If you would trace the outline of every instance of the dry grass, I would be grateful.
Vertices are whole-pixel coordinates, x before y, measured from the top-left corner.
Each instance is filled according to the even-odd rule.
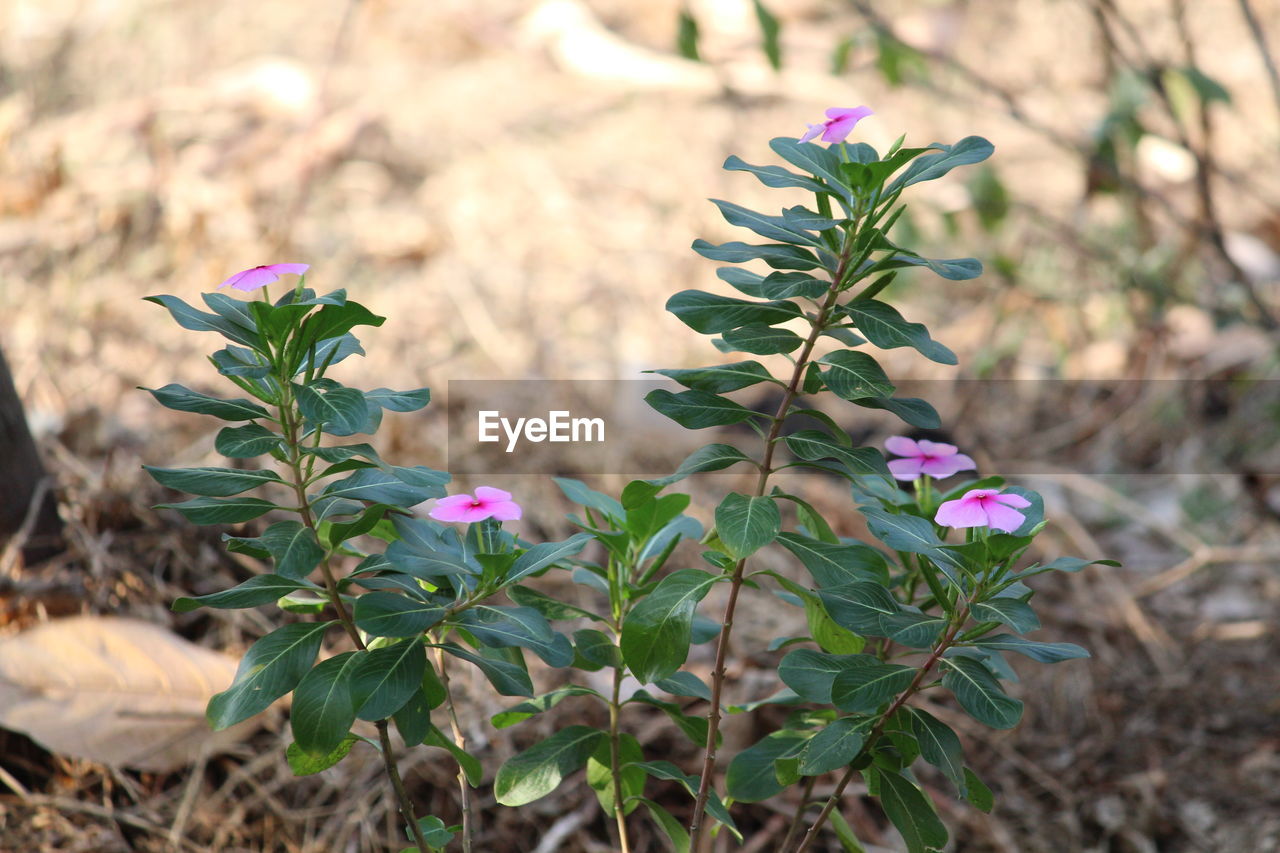
[[[963,369],[1003,376],[1182,377],[1265,370],[1274,348],[1268,336],[1233,319],[1249,310],[1200,243],[1175,224],[1195,211],[1191,183],[1142,160],[1154,241],[1144,244],[1114,197],[1086,196],[1086,165],[1076,150],[1102,114],[1104,67],[1088,4],[1030,0],[881,4],[905,38],[979,73],[994,89],[952,70],[936,70],[931,86],[886,87],[861,41],[846,76],[825,73],[836,37],[867,32],[851,7],[808,0],[769,3],[786,23],[787,72],[779,78],[762,66],[748,3],[698,0],[711,71],[670,57],[677,4],[597,0],[585,6],[512,0],[310,3],[10,0],[0,15],[0,339],[58,482],[72,549],[0,587],[8,628],[71,612],[127,613],[167,623],[208,646],[237,650],[266,629],[253,614],[169,614],[172,597],[231,585],[246,571],[219,551],[216,537],[147,508],[161,496],[140,474],[140,462],[212,463],[211,432],[196,419],[161,410],[135,385],[208,384],[207,339],[177,329],[141,296],[162,291],[192,298],[238,268],[276,261],[310,261],[317,288],[344,287],[391,321],[364,337],[371,358],[342,366],[353,385],[437,388],[451,378],[629,378],[650,367],[706,363],[710,347],[660,309],[676,289],[712,286],[711,266],[686,249],[692,237],[729,237],[704,196],[777,206],[781,196],[716,168],[728,153],[766,162],[768,137],[794,133],[832,102],[872,104],[867,137],[883,148],[904,128],[915,143],[979,133],[992,139],[1015,212],[997,233],[980,231],[959,180],[925,190],[914,211],[925,240],[938,250],[1016,262],[976,283],[912,282],[906,312],[959,352]],[[1025,669],[1026,722],[1012,733],[991,733],[960,721],[972,762],[1000,795],[992,817],[953,805],[941,785],[933,789],[962,851],[1265,851],[1280,843],[1280,743],[1274,673],[1277,648],[1276,509],[1265,477],[1103,479],[1056,473],[1027,481],[1044,490],[1063,552],[1124,558],[1126,568],[1041,580],[1047,637],[1083,642],[1094,661]],[[282,759],[283,727],[277,717],[240,751],[167,777],[117,771],[51,756],[17,734],[1,734],[0,850],[379,851],[398,835],[377,767],[359,756],[317,779],[293,780]],[[1231,2],[1189,4],[1202,61],[1237,97],[1216,128],[1222,220],[1235,234],[1274,237],[1276,114],[1259,60]],[[578,787],[513,813],[487,812],[478,849],[529,851],[545,836],[567,851],[604,850],[605,824]],[[380,444],[397,461],[443,466],[444,418],[428,412],[389,419]],[[1086,399],[1065,430],[1044,413],[1004,413],[1003,425],[1026,436],[1057,428],[1062,469],[1094,470]],[[768,602],[753,600],[733,689],[744,696],[764,690],[776,661],[745,641],[786,631]],[[455,816],[449,763],[431,751],[405,764],[423,810]],[[483,722],[498,705],[474,690],[470,735],[491,770],[543,722],[497,737]],[[1163,1],[1121,2],[1155,54],[1177,63],[1180,49]],[[540,512],[533,529],[563,533],[550,485],[535,477],[509,479]],[[679,761],[693,754],[660,719],[632,719],[653,753]],[[1198,409],[1179,433],[1151,435],[1151,458],[1172,459],[1196,445]],[[895,842],[874,811],[852,798],[845,813],[864,838],[889,849]],[[763,805],[740,810],[761,851],[779,833],[779,817]],[[976,418],[953,425],[967,445],[988,446]],[[815,502],[842,507],[844,499],[823,483],[807,485]],[[1255,7],[1276,41],[1277,4],[1258,0]],[[919,361],[894,359],[891,374],[926,377]],[[610,63],[591,64],[602,37]],[[1236,414],[1244,436],[1258,416]]]

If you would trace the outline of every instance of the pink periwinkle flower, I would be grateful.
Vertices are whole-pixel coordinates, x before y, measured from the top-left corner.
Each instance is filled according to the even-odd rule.
[[[1011,533],[1017,530],[1025,521],[1025,516],[1014,508],[1025,508],[1031,505],[1027,499],[1013,493],[1002,493],[996,489],[975,489],[967,492],[959,499],[945,502],[940,506],[934,520],[937,524],[958,529],[977,527],[986,527]]]
[[[522,515],[521,507],[513,501],[511,493],[492,487],[477,487],[474,496],[467,494],[458,494],[439,499],[429,513],[430,517],[443,522],[454,522],[473,523],[491,518],[501,521],[511,521],[520,519]]]
[[[260,265],[234,274],[219,285],[219,289],[228,286],[241,291],[252,291],[265,286],[277,280],[281,274],[291,274],[302,275],[306,273],[309,268],[309,264],[297,263],[280,263],[282,264]]]
[[[939,479],[943,479],[963,470],[976,470],[976,464],[968,455],[958,453],[956,445],[925,440],[915,440],[902,436],[892,436],[885,441],[885,448],[891,453],[904,458],[889,461],[888,468],[895,478],[902,481],[912,481],[923,474]]]
[[[807,142],[821,135],[822,141],[830,143],[841,143],[846,139],[860,120],[873,114],[872,110],[864,105],[853,108],[830,108],[825,111],[827,121],[816,124],[808,124],[808,130],[800,137],[799,142]]]

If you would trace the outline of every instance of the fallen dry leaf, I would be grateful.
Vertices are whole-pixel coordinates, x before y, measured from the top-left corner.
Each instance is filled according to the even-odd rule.
[[[203,748],[214,752],[241,739],[253,725],[251,721],[217,733],[210,731],[203,714],[208,699],[233,681],[237,659],[193,644],[157,624],[116,617],[84,616],[55,620],[0,640],[0,727],[24,733],[54,752],[107,764],[159,772],[169,771],[193,762]]]

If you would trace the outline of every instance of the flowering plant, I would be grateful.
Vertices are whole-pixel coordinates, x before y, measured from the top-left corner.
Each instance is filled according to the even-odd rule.
[[[217,332],[229,341],[209,361],[249,398],[223,399],[174,385],[150,391],[163,406],[229,421],[214,440],[217,451],[235,460],[272,459],[274,467],[148,468],[159,483],[197,496],[169,506],[197,524],[242,524],[273,514],[258,536],[225,535],[226,546],[272,566],[232,589],[177,600],[175,610],[276,606],[284,623],[249,647],[233,684],[209,703],[209,721],[220,729],[252,716],[292,691],[290,763],[299,774],[332,767],[362,740],[380,752],[414,846],[422,853],[458,842],[471,851],[478,817],[469,791],[483,782],[483,766],[466,748],[451,697],[449,665],[474,665],[501,695],[525,697],[490,721],[502,730],[571,702],[596,702],[608,715],[607,727],[570,724],[505,761],[492,781],[497,803],[517,807],[542,798],[583,767],[621,851],[630,851],[630,816],[641,806],[677,851],[701,850],[704,836],[724,830],[741,838],[733,806],[791,795],[794,815],[777,851],[802,853],[829,824],[846,849],[862,849],[837,808],[846,789],[859,775],[913,853],[942,848],[949,835],[918,780],[929,764],[969,803],[990,810],[993,795],[965,763],[958,734],[911,700],[929,690],[989,727],[1016,726],[1023,704],[1004,690],[1010,651],[1048,664],[1088,656],[1079,646],[1023,638],[1038,625],[1027,580],[1047,571],[1078,571],[1090,563],[1073,557],[1028,564],[1024,558],[1044,524],[1042,498],[993,476],[940,488],[939,483],[977,466],[953,444],[896,436],[885,443],[894,460],[855,444],[838,420],[806,399],[826,393],[857,407],[888,411],[919,430],[938,429],[941,419],[925,400],[901,397],[869,349],[909,348],[940,364],[956,364],[955,355],[892,305],[887,295],[899,272],[921,267],[949,280],[969,280],[982,272],[976,259],[927,259],[891,237],[905,190],[991,156],[992,145],[980,138],[886,152],[844,141],[870,109],[832,109],[800,139],[774,138],[770,147],[794,169],[727,159],[725,169],[751,173],[768,186],[808,192],[813,200],[768,215],[717,199],[723,217],[768,242],[692,245],[706,258],[730,263],[717,274],[746,299],[688,289],[671,297],[666,308],[719,349],[766,359],[657,371],[685,389],[651,391],[649,405],[689,429],[745,424],[760,438],[751,448],[715,441],[692,453],[670,477],[632,482],[616,498],[563,478],[557,484],[581,510],[569,518],[581,531],[561,542],[530,544],[502,528],[523,514],[513,495],[490,486],[446,496],[447,473],[392,465],[353,435],[376,433],[384,411],[410,412],[428,405],[428,389],[359,391],[331,379],[329,367],[364,350],[351,330],[384,322],[341,290],[319,297],[302,281],[273,303],[266,290],[283,274],[305,274],[306,264],[271,264],[237,273],[222,284],[261,297],[245,302],[215,292],[203,294],[208,313],[172,296],[151,297],[187,329]],[[755,651],[779,654],[777,691],[730,702],[727,675],[736,610],[742,594],[763,594],[801,609],[804,631]],[[460,826],[416,813],[397,771],[391,725],[407,744],[445,748],[459,766]],[[786,469],[812,469],[844,478],[871,538],[860,542],[773,478]],[[624,710],[635,704],[657,709],[702,750],[696,773],[654,756],[623,725]],[[709,531],[685,513],[691,497],[666,490],[688,476],[743,465],[752,473],[753,489],[723,496]],[[791,707],[785,724],[724,762],[719,757],[722,719],[765,705]],[[555,567],[588,595],[564,602],[522,583]],[[565,684],[535,697],[524,652],[570,674]],[[807,578],[757,566],[755,554],[773,545],[790,554]],[[685,821],[651,795],[651,782],[683,788],[691,801]],[[763,383],[779,389],[777,403],[764,412],[726,396]],[[709,682],[685,668],[693,644],[715,642]],[[728,593],[719,620],[698,613],[698,606],[717,585]],[[700,544],[702,567],[674,566],[682,540]],[[346,647],[316,663],[330,628]],[[815,798],[817,779],[836,773],[832,794]],[[606,686],[571,674],[607,671]],[[735,266],[756,260],[773,269],[768,274]],[[452,737],[435,725],[433,711],[448,718]],[[362,735],[358,720],[372,722],[377,739]],[[428,518],[411,508],[434,498]]]

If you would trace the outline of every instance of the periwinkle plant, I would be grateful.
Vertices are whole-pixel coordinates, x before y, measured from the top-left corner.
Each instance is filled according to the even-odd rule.
[[[1018,723],[1023,706],[1003,691],[1008,651],[1050,663],[1088,656],[1079,646],[1023,638],[1038,626],[1026,580],[1046,571],[1078,571],[1089,563],[1072,557],[1027,565],[1024,556],[1044,524],[1041,498],[994,476],[942,488],[939,483],[976,466],[952,445],[894,436],[885,444],[895,460],[855,444],[838,422],[806,399],[827,392],[858,407],[887,410],[917,428],[939,427],[937,412],[924,400],[894,397],[895,386],[867,349],[908,347],[941,364],[956,364],[953,353],[892,307],[886,295],[899,270],[922,266],[951,281],[980,275],[977,260],[928,260],[889,237],[909,187],[988,158],[993,148],[980,138],[886,152],[843,141],[869,109],[834,109],[800,141],[780,137],[770,147],[797,170],[728,158],[726,169],[751,172],[768,186],[807,191],[814,199],[770,215],[716,200],[726,219],[765,238],[766,244],[694,242],[699,254],[734,264],[763,260],[769,275],[729,265],[717,273],[747,299],[690,290],[672,296],[666,308],[721,350],[771,358],[780,375],[759,360],[659,371],[687,390],[651,392],[650,405],[690,429],[745,423],[760,437],[755,447],[707,444],[666,478],[631,482],[616,499],[570,479],[556,482],[581,510],[569,518],[582,531],[562,542],[529,544],[502,528],[522,513],[510,494],[490,487],[445,498],[446,473],[386,463],[368,443],[344,443],[351,435],[376,432],[383,410],[410,412],[428,404],[427,390],[361,392],[328,378],[328,367],[362,350],[351,329],[383,321],[338,291],[319,298],[301,282],[273,304],[265,285],[306,265],[274,265],[246,270],[223,284],[262,295],[249,303],[209,292],[203,312],[172,296],[154,297],[186,328],[220,333],[231,342],[210,358],[216,369],[253,399],[218,399],[173,385],[150,392],[166,406],[244,424],[221,430],[216,449],[232,459],[272,458],[276,467],[149,469],[158,482],[199,496],[172,506],[196,523],[235,524],[276,513],[259,536],[225,536],[229,548],[271,562],[273,570],[226,591],[177,601],[174,608],[278,606],[285,624],[251,646],[232,686],[208,706],[215,728],[246,719],[292,690],[290,763],[299,774],[328,768],[364,739],[381,752],[411,839],[421,853],[453,843],[470,852],[478,821],[469,791],[483,782],[480,762],[467,752],[450,694],[448,660],[476,666],[501,695],[527,697],[491,719],[498,730],[587,701],[599,704],[602,728],[581,717],[503,763],[492,783],[497,803],[517,807],[543,797],[584,766],[619,850],[630,851],[629,816],[641,806],[678,852],[703,850],[703,837],[722,828],[742,840],[731,808],[801,789],[782,853],[808,851],[828,823],[847,850],[862,849],[836,805],[858,775],[914,853],[941,848],[948,834],[914,775],[919,759],[939,769],[962,799],[989,810],[993,795],[965,763],[957,733],[911,701],[921,692],[948,693],[976,721],[1002,730]],[[745,588],[802,608],[806,633],[775,640],[766,651],[781,651],[778,691],[746,702],[724,701],[737,603]],[[394,763],[392,722],[407,744],[446,748],[459,766],[461,827],[415,814]],[[876,543],[845,538],[813,505],[774,482],[774,473],[794,467],[842,476]],[[703,753],[695,773],[649,754],[627,727],[629,706],[659,708]],[[685,514],[690,496],[665,490],[687,476],[739,465],[755,469],[754,488],[721,499],[710,531]],[[763,704],[791,706],[785,725],[723,763],[718,755],[724,714],[750,714]],[[558,569],[598,604],[562,601],[523,582]],[[752,565],[754,554],[775,544],[796,557],[811,583]],[[560,687],[535,697],[524,652],[570,674]],[[780,389],[777,407],[762,413],[725,396],[764,383]],[[685,822],[654,798],[652,783],[675,783],[693,800]],[[684,669],[693,644],[715,642],[710,684]],[[698,605],[717,584],[727,586],[726,607],[718,622],[698,613]],[[681,541],[698,542],[705,568],[672,564]],[[329,629],[345,632],[347,649],[315,663]],[[836,774],[832,796],[814,800],[815,781]],[[355,733],[356,719],[374,722],[376,741]],[[428,519],[410,508],[437,499]],[[433,713],[449,719],[452,738],[436,726]],[[272,498],[243,497],[258,488]]]

